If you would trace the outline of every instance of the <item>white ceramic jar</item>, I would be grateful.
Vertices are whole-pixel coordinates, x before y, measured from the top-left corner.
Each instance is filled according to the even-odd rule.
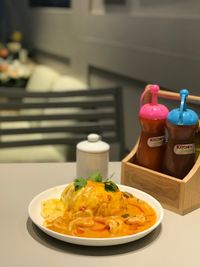
[[[77,178],[80,177],[86,178],[90,176],[92,174],[96,172],[100,172],[102,176],[105,180],[108,176],[109,151],[110,147],[108,144],[102,141],[100,136],[96,134],[89,134],[87,140],[81,142],[77,144],[76,153],[76,172]]]

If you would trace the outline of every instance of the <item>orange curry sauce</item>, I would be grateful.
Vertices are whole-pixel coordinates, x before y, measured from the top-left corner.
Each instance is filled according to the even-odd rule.
[[[157,216],[155,210],[147,203],[133,196],[129,193],[119,191],[115,192],[107,192],[104,188],[103,183],[89,181],[86,187],[82,189],[74,203],[71,203],[65,211],[63,216],[60,216],[51,221],[46,220],[45,225],[47,228],[60,233],[74,236],[94,238],[104,238],[125,236],[134,234],[146,230],[155,224]]]

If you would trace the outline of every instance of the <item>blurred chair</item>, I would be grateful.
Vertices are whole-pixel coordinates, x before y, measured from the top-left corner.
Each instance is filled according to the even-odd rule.
[[[54,162],[58,162],[65,161],[65,157],[57,151],[56,147],[52,146],[46,146],[42,148],[42,150],[40,146],[33,146],[30,151],[30,147],[25,147],[8,149],[1,151],[0,156],[0,162]],[[53,83],[59,78],[60,74],[50,67],[41,65],[37,65],[34,70],[28,82],[26,87],[26,91],[31,92],[39,91],[46,92],[52,90]],[[18,129],[20,128],[27,129],[31,127],[39,127],[39,121],[20,121],[16,122],[12,121],[13,122],[0,122],[0,129],[5,129],[14,128]],[[45,109],[19,109],[17,108],[13,110],[0,110],[1,116],[10,114],[18,116],[35,115],[39,115],[43,113]],[[43,138],[43,135],[39,133],[35,134],[23,135],[14,135],[2,137],[4,141],[23,140],[29,140],[33,138],[38,140]],[[25,97],[19,100],[27,103],[31,101],[38,102],[38,101],[43,102],[47,99],[37,99],[32,98],[31,100]]]
[[[54,92],[59,91],[63,91],[84,90],[88,89],[88,85],[85,83],[74,77],[66,75],[61,75],[61,76],[57,78],[54,82],[52,86],[52,90],[50,90]],[[54,147],[62,154],[67,154],[69,158],[69,159],[73,160],[75,158],[73,146],[67,145],[69,146],[57,145]],[[54,126],[59,125],[66,126],[73,125],[77,122],[73,120],[70,120],[66,121],[61,121],[63,122],[57,121],[43,121],[39,124],[43,127],[46,126]],[[79,111],[79,108],[74,107],[76,108],[68,108],[62,109],[64,108],[50,109],[44,109],[44,114],[50,114],[54,111],[54,114],[62,114],[63,112],[68,113],[74,113]],[[71,135],[68,133],[62,133],[58,134],[58,133],[53,135],[58,137],[59,134],[60,138]],[[64,97],[59,99],[57,100],[62,102],[66,100]],[[79,100],[83,100],[85,98],[83,97],[79,97]],[[48,99],[49,102],[54,101],[54,99]],[[46,138],[47,136],[48,138],[49,134],[44,134]],[[68,101],[70,100],[69,96],[68,98],[67,97]],[[52,133],[51,136],[53,136]]]
[[[26,87],[26,91],[31,92],[39,92],[37,91],[47,92],[51,91],[53,87],[53,83],[60,77],[60,74],[58,72],[51,68],[47,66],[43,65],[36,65],[36,66],[32,74],[29,79]],[[27,114],[32,115],[36,114],[40,114],[44,111],[42,109],[39,109],[35,110],[22,110],[21,109],[20,114]],[[32,98],[32,101],[36,101],[36,102],[40,101],[44,101],[44,99],[37,99],[33,100]],[[24,98],[23,101],[26,102],[31,101],[28,99]],[[33,122],[34,126],[38,125],[37,122]]]
[[[62,76],[52,69],[46,66],[39,65],[35,69],[34,73],[31,77],[26,89],[29,92],[47,92],[61,90],[65,91],[68,90],[86,89],[87,85],[75,78],[70,76]],[[41,149],[41,147],[34,147],[25,159],[21,157],[21,161],[32,162],[46,162],[54,161],[56,162],[65,161],[67,155],[74,159],[75,155],[71,146],[55,145],[46,146]],[[25,128],[34,127],[55,126],[61,123],[54,120],[55,121],[39,121],[19,122],[11,123],[13,128],[18,128],[27,127]],[[63,109],[54,109],[38,108],[36,109],[16,109],[16,114],[23,115],[35,115],[48,114],[52,112],[58,114],[63,112]],[[18,136],[17,139],[20,140],[19,138],[28,140],[34,138],[38,139],[50,137],[64,137],[70,134],[63,133],[59,133],[51,134],[45,133],[41,134],[31,134],[24,136]],[[50,102],[54,100],[50,98],[33,98],[35,97],[29,98],[25,97],[21,99],[24,103],[35,102]],[[24,148],[12,149],[12,158],[15,159],[17,154],[20,149],[20,154],[26,154],[30,149],[26,147]],[[2,122],[0,126],[1,130],[5,128],[10,127],[10,123]],[[8,151],[5,151],[4,154],[5,162],[7,159],[10,155]],[[73,125],[73,120],[68,122],[62,122],[62,125]],[[11,136],[7,137],[10,141],[14,138],[15,141],[16,136]],[[65,109],[65,112],[72,112],[73,109]],[[60,101],[64,101],[64,97],[57,100]],[[5,115],[6,111],[3,111]],[[75,112],[74,108],[73,112]]]
[[[122,97],[121,88],[109,88],[105,89],[102,88],[98,89],[78,90],[58,92],[27,92],[23,90],[15,89],[10,90],[0,89],[0,97],[4,97],[8,100],[0,103],[0,111],[5,110],[24,110],[51,109],[52,113],[44,114],[45,113],[35,115],[25,114],[0,116],[1,125],[0,134],[0,162],[36,162],[30,158],[32,153],[40,162],[59,161],[68,161],[67,156],[54,149],[55,145],[73,146],[74,152],[78,142],[86,139],[89,133],[96,133],[101,135],[103,139],[109,143],[117,143],[119,147],[119,160],[125,155]],[[42,122],[49,121],[61,122],[60,127],[58,124],[45,126],[33,126],[32,121]],[[54,111],[58,109],[63,109],[63,112],[58,114]],[[23,101],[24,98],[29,99],[28,103]],[[19,122],[19,126],[16,129],[16,122]],[[38,102],[32,101],[32,99],[38,99]],[[80,98],[84,96],[84,101]],[[48,137],[44,136],[48,132]],[[64,136],[59,136],[59,134],[64,134]],[[58,133],[58,137],[54,136]],[[43,159],[40,155],[44,155]],[[72,111],[75,107],[75,112]],[[70,108],[72,112],[69,112]],[[43,150],[44,146],[46,150]]]
[[[60,153],[55,147],[51,145],[40,147],[42,146],[35,146],[31,147],[27,146],[23,147],[16,147],[0,150],[0,163],[7,162],[19,162],[23,163],[24,162],[64,162],[66,159],[64,155]],[[40,140],[44,138],[43,133],[33,133],[29,134],[24,134],[10,135],[0,136],[0,142],[22,142],[24,141],[29,142],[29,140]],[[25,132],[35,125],[27,121],[5,121],[0,124],[0,131],[9,130],[13,131],[14,130],[21,129]],[[4,116],[7,118],[10,116]]]

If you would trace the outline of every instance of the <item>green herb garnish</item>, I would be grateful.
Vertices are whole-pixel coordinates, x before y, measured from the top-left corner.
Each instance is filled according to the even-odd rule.
[[[82,178],[78,178],[74,180],[74,184],[75,190],[76,191],[86,186],[87,184],[87,180],[81,177]]]
[[[117,185],[113,182],[111,180],[107,180],[104,182],[105,188],[106,191],[117,192],[119,189]]]
[[[75,190],[76,191],[86,186],[87,184],[87,180],[90,180],[94,182],[99,182],[104,184],[104,187],[106,191],[115,192],[119,191],[119,189],[117,185],[113,182],[110,179],[110,178],[105,181],[104,181],[102,176],[100,172],[96,172],[92,174],[86,179],[81,177],[74,180],[74,184]]]
[[[103,180],[102,175],[98,172],[96,172],[94,173],[87,178],[90,180],[96,182],[102,182]]]

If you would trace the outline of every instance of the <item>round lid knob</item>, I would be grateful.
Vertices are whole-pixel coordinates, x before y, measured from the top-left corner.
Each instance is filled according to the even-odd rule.
[[[87,138],[89,142],[96,142],[100,140],[100,136],[97,134],[89,134]]]
[[[100,153],[108,151],[110,148],[109,144],[106,144],[108,143],[102,141],[100,135],[93,133],[88,135],[87,140],[81,142],[77,144],[77,149],[84,152],[93,153]]]

